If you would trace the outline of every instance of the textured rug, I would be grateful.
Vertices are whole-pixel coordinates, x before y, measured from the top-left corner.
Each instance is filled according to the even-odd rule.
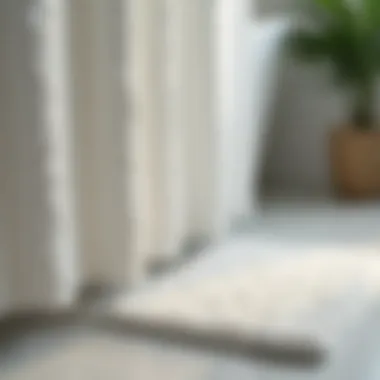
[[[254,355],[312,362],[328,355],[330,359],[343,355],[355,355],[359,342],[367,337],[366,327],[369,320],[376,314],[380,304],[380,252],[339,253],[324,251],[302,256],[296,256],[263,261],[252,261],[230,271],[225,271],[219,275],[213,274],[182,280],[180,275],[171,281],[156,282],[143,291],[118,298],[113,306],[113,315],[124,321],[149,326],[152,330],[182,333],[188,337],[196,337],[206,342],[213,339],[222,344],[248,347]]]

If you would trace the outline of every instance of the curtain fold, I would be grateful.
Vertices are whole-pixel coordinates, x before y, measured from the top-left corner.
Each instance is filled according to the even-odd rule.
[[[76,290],[86,283],[121,285],[142,280],[152,264],[173,260],[197,249],[206,241],[217,243],[228,235],[238,213],[234,172],[239,154],[236,140],[237,42],[240,35],[239,22],[247,15],[236,4],[247,0],[69,0],[52,0],[20,1],[7,0],[0,5],[4,11],[3,38],[0,43],[4,56],[0,80],[8,87],[15,102],[6,101],[2,104],[4,125],[2,144],[5,160],[1,163],[0,174],[5,183],[0,200],[4,209],[0,244],[7,252],[0,259],[10,270],[2,299],[20,307],[67,304],[74,299]],[[236,10],[230,14],[227,4]],[[12,36],[13,42],[9,42],[4,36]]]
[[[133,210],[131,233],[131,254],[139,258],[141,268],[152,262],[168,260],[200,246],[200,242],[224,239],[230,232],[235,220],[248,215],[252,210],[241,210],[246,200],[237,199],[242,193],[236,186],[235,174],[244,163],[239,162],[239,118],[237,113],[241,86],[240,60],[242,56],[244,33],[251,20],[250,6],[247,0],[158,0],[153,3],[148,0],[129,0],[129,32],[130,70],[128,74],[132,117],[130,144],[126,148],[131,152],[129,171],[130,185],[134,188],[129,201]]]
[[[130,61],[130,79],[132,118],[129,150],[131,154],[129,173],[133,190],[130,200],[133,211],[131,231],[131,253],[142,260],[142,266],[158,261],[170,260],[184,252],[191,242],[200,237],[211,233],[214,202],[211,189],[214,184],[213,155],[213,117],[211,109],[212,74],[212,27],[211,23],[212,1],[156,0],[153,5],[150,0],[131,0],[129,9],[130,35],[129,41]]]
[[[2,190],[0,194],[2,210],[0,218],[1,234],[1,289],[6,292],[6,304],[0,307],[5,312],[28,309],[51,308],[69,305],[74,300],[79,281],[75,237],[71,151],[71,129],[69,95],[67,32],[68,23],[67,2],[60,0],[18,1],[8,0],[1,3],[2,26],[3,30],[0,46],[2,55],[1,76],[2,87],[7,89],[7,96],[2,98],[2,133],[1,140],[4,154],[1,169]]]

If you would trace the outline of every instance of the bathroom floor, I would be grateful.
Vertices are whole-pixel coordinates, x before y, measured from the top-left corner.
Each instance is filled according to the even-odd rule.
[[[0,380],[72,380],[115,379],[148,380],[152,379],[195,380],[266,379],[287,380],[326,379],[319,373],[298,371],[288,368],[279,368],[258,363],[253,359],[221,354],[124,334],[111,333],[84,326],[55,327],[40,329],[26,329],[22,333],[8,334],[6,339],[0,338]],[[197,276],[211,271],[220,272],[234,265],[240,265],[249,257],[255,256],[267,259],[277,255],[297,254],[304,255],[311,250],[379,250],[380,258],[380,204],[334,204],[326,201],[306,202],[278,201],[265,204],[259,217],[250,225],[248,229],[224,244],[201,254],[197,259]],[[360,380],[380,378],[380,366],[375,364],[380,361],[380,340],[377,354],[373,356],[372,365],[368,364],[368,373],[360,377]],[[380,328],[368,326],[372,332],[380,335]]]

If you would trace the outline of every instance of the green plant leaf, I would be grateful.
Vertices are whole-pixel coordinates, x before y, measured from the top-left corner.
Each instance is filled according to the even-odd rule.
[[[361,4],[362,8],[363,18],[364,18],[363,22],[365,26],[366,25],[368,29],[373,30],[379,29],[380,25],[380,1],[378,0],[362,0]]]
[[[352,13],[352,9],[350,6],[348,1],[342,0],[315,0],[315,4],[316,4],[329,13],[335,16],[336,17],[351,17]]]
[[[360,109],[356,114],[361,114],[361,119],[372,120],[371,115],[363,115],[363,108],[367,112],[371,107],[363,107],[363,93],[367,102],[372,103],[373,91],[374,84],[380,72],[380,0],[359,0],[355,1],[347,0],[312,0],[309,14],[314,28],[303,28],[296,31],[290,40],[293,51],[301,58],[308,61],[320,60],[329,62],[337,82],[349,87],[357,94],[358,103],[356,108]]]

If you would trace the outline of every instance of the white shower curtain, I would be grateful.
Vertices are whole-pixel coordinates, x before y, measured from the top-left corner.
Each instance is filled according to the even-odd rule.
[[[248,0],[41,0],[20,2],[8,0],[1,3],[3,36],[11,36],[17,43],[10,44],[4,39],[0,44],[3,54],[1,80],[13,95],[1,101],[3,124],[0,174],[4,185],[0,200],[3,212],[0,219],[1,274],[0,310],[56,306],[71,303],[82,285],[94,283],[122,285],[144,278],[151,263],[170,260],[207,240],[218,242],[228,235],[235,218],[239,216],[233,170],[238,152],[233,138],[236,118],[237,73],[239,28],[251,19],[246,7]]]
[[[132,121],[128,149],[130,153],[129,182],[132,187],[130,202],[132,208],[131,243],[131,252],[136,260],[136,273],[143,273],[149,262],[170,259],[182,253],[195,242],[206,240],[216,241],[227,236],[235,219],[247,216],[252,210],[244,210],[244,215],[240,215],[242,201],[236,197],[240,194],[234,183],[234,171],[238,150],[236,137],[238,117],[236,113],[238,98],[240,57],[244,32],[251,21],[250,2],[243,0],[136,0],[130,0],[128,9],[129,31],[128,45],[130,61],[126,72],[127,82],[127,91],[131,89]]]
[[[73,201],[72,164],[70,160],[71,132],[69,97],[69,79],[67,69],[67,36],[68,16],[66,2],[61,0],[18,1],[8,0],[0,4],[2,36],[0,47],[2,62],[0,70],[0,79],[6,94],[1,100],[1,167],[0,172],[2,188],[0,194],[1,213],[0,218],[0,289],[0,313],[29,309],[50,308],[69,305],[75,298],[79,279],[76,252]]]
[[[128,40],[130,52],[130,69],[129,75],[132,91],[132,118],[130,147],[131,161],[129,172],[131,176],[133,221],[131,233],[132,253],[146,265],[149,261],[164,260],[182,252],[190,238],[211,234],[212,229],[212,215],[215,205],[212,195],[215,184],[212,135],[214,126],[212,118],[211,105],[212,78],[211,73],[211,50],[210,1],[157,0],[153,3],[147,0],[132,1],[129,8],[131,36]]]

